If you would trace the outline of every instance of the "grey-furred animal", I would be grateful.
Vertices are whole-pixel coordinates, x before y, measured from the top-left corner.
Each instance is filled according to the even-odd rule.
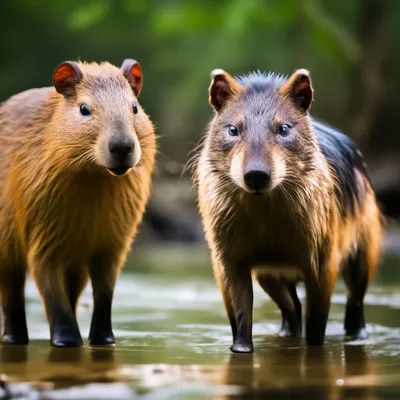
[[[348,294],[344,327],[346,338],[356,339],[366,337],[363,299],[379,260],[381,241],[381,215],[362,155],[350,138],[321,123],[314,121],[308,113],[313,99],[313,90],[308,70],[300,69],[287,78],[274,74],[251,73],[236,79],[223,70],[214,70],[208,96],[215,114],[195,162],[195,181],[198,193],[198,201],[208,243],[211,250],[214,275],[221,292],[233,335],[232,352],[252,352],[252,314],[253,298],[252,273],[281,310],[282,316],[281,336],[300,337],[302,333],[302,308],[296,292],[296,283],[304,280],[307,298],[305,322],[305,334],[308,345],[323,345],[331,300],[338,274],[342,272],[347,286]]]

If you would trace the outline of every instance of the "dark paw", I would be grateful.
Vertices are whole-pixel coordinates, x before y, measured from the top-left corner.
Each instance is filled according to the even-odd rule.
[[[7,334],[4,334],[1,341],[5,344],[22,345],[27,345],[29,342],[29,340],[27,336],[21,336],[5,333]]]
[[[344,337],[344,341],[346,342],[358,340],[363,340],[367,339],[368,336],[365,328],[361,328],[353,332],[346,332]]]
[[[68,329],[64,329],[59,332],[55,332],[52,337],[51,340],[51,345],[55,347],[79,347],[83,345],[83,342],[79,332],[66,328]]]
[[[279,336],[285,338],[300,338],[302,337],[301,330],[291,330],[286,328],[282,328],[279,333]]]
[[[253,345],[251,344],[238,343],[234,343],[230,348],[230,350],[234,353],[252,353],[253,351]]]
[[[315,335],[306,335],[306,341],[308,346],[322,346],[324,345],[324,341],[325,337],[324,335],[313,334]]]
[[[301,318],[299,319],[296,313],[293,313],[282,311],[282,325],[279,334],[280,337],[297,338],[302,338]]]
[[[56,339],[52,339],[51,341],[51,345],[55,347],[63,348],[80,347],[84,344],[83,343],[82,339],[64,338],[58,338]]]
[[[90,345],[95,346],[99,346],[114,345],[115,343],[115,339],[114,334],[111,332],[105,335],[98,334],[100,335],[90,335],[89,337],[89,341]]]

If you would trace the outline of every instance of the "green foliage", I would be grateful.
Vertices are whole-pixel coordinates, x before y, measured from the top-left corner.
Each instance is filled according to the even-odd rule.
[[[106,60],[119,65],[126,56],[140,60],[144,70],[144,88],[141,101],[160,129],[163,151],[172,157],[184,159],[189,147],[184,142],[197,142],[211,114],[207,101],[207,91],[210,70],[221,67],[234,74],[243,73],[251,69],[270,70],[287,73],[298,67],[310,68],[318,95],[316,112],[338,123],[345,118],[345,103],[331,107],[331,97],[339,96],[348,83],[346,73],[359,62],[362,52],[356,32],[361,1],[333,0],[90,0],[83,2],[79,0],[20,0],[4,3],[0,26],[2,62],[0,68],[0,93],[2,100],[15,92],[35,86],[50,85],[53,68],[64,59]],[[391,2],[386,8],[386,14],[400,9],[400,2]],[[327,74],[336,83],[328,90],[325,84]],[[386,30],[392,31],[397,28],[397,20],[392,19]],[[329,98],[323,91],[329,91]]]
[[[301,0],[302,8],[305,17],[310,23],[309,28],[310,40],[321,53],[333,61],[338,60],[342,63],[350,66],[356,63],[360,57],[361,50],[357,42],[344,28],[340,23],[329,16],[323,9],[317,0]]]

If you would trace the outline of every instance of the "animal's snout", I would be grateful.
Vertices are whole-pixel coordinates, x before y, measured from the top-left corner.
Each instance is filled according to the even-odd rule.
[[[124,140],[110,140],[109,145],[108,145],[110,153],[114,156],[123,158],[132,155],[134,150],[134,143],[133,139],[126,139]]]
[[[270,180],[270,176],[271,176],[269,168],[265,166],[257,164],[253,166],[244,173],[244,181],[248,188],[257,193],[261,192],[265,190]]]
[[[123,175],[130,171],[139,161],[141,155],[140,146],[134,136],[126,135],[117,135],[110,138],[108,144],[108,148],[110,156],[109,161],[107,167],[112,174],[117,175]]]

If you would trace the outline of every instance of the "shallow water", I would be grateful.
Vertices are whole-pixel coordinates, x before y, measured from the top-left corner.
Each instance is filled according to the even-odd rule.
[[[0,387],[0,397],[32,399],[102,399],[214,399],[265,398],[282,399],[294,397],[312,399],[400,399],[400,279],[396,259],[389,259],[381,269],[366,299],[366,314],[369,338],[363,342],[342,344],[342,328],[345,297],[343,285],[339,282],[334,296],[327,332],[326,345],[322,348],[307,348],[302,341],[278,338],[276,334],[280,326],[280,313],[268,297],[255,284],[254,321],[254,337],[255,353],[251,355],[230,354],[231,334],[219,293],[212,278],[206,255],[196,257],[195,250],[183,253],[193,256],[193,263],[169,253],[153,251],[131,261],[137,266],[124,271],[118,283],[114,301],[113,324],[117,342],[115,347],[102,348],[56,349],[50,347],[48,341],[49,333],[38,294],[32,282],[27,285],[27,309],[30,339],[28,347],[0,346],[0,372],[3,383]],[[79,321],[83,337],[87,339],[92,305],[90,288],[86,288],[79,309]],[[300,287],[300,297],[305,295]]]

